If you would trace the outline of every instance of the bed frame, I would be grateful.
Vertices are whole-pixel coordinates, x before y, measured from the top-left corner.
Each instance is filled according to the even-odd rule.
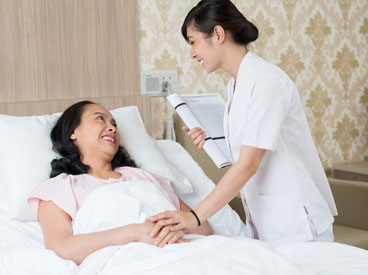
[[[109,110],[124,106],[137,106],[139,110],[148,133],[151,134],[151,98],[142,96],[113,96],[115,97],[95,98],[81,98],[75,99],[53,100],[29,102],[5,103],[0,103],[0,114],[3,114],[17,116],[25,116],[50,114],[63,111],[68,107],[74,103],[83,100],[88,100],[102,105]],[[1,95],[0,100],[1,102]]]

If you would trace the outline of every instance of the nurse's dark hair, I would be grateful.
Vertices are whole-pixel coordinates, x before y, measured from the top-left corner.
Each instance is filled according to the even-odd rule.
[[[258,28],[249,21],[243,15],[230,0],[203,0],[190,10],[185,19],[181,29],[182,34],[185,40],[190,43],[187,34],[187,28],[192,25],[196,30],[206,34],[209,38],[213,33],[215,26],[220,25],[226,31],[230,32],[235,43],[245,46],[254,41],[258,38]]]
[[[66,109],[56,123],[52,130],[50,135],[52,143],[52,149],[61,155],[61,158],[59,158],[52,160],[51,165],[52,170],[50,176],[51,178],[63,173],[75,175],[87,173],[89,169],[88,165],[83,164],[80,158],[81,156],[79,149],[70,138],[75,129],[80,125],[82,116],[87,105],[96,103],[89,101],[81,101],[72,105]],[[132,160],[127,151],[124,147],[120,146],[111,163],[113,169],[117,167],[124,166],[137,167],[136,163]]]

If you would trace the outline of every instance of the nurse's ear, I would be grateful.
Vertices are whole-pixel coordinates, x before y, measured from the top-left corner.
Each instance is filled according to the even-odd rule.
[[[219,25],[216,25],[214,28],[213,35],[215,42],[219,43],[217,44],[221,44],[225,41],[226,35],[226,33],[223,27]]]

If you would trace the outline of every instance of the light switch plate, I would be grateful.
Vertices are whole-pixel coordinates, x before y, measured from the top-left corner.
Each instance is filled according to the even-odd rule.
[[[176,70],[156,70],[154,71],[142,71],[140,74],[141,91],[141,95],[156,96],[166,96],[169,94],[178,92],[178,74]]]

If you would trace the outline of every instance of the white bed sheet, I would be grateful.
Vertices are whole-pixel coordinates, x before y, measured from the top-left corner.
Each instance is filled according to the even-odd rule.
[[[5,275],[50,274],[87,275],[98,274],[161,274],[184,274],[249,274],[265,275],[274,274],[339,275],[366,275],[368,270],[368,251],[349,246],[336,243],[301,243],[279,247],[275,249],[262,242],[241,237],[231,238],[220,236],[201,237],[194,235],[186,236],[192,241],[187,244],[176,244],[160,248],[141,243],[132,243],[124,246],[110,247],[102,249],[91,255],[79,267],[70,261],[63,260],[50,251],[43,248],[41,229],[36,222],[23,223],[9,220],[4,214],[0,213],[1,236],[0,263],[0,274]]]
[[[22,222],[9,218],[0,207],[0,250],[3,251],[12,247],[22,246],[23,247],[34,247],[43,248],[43,238],[41,229],[38,222]]]
[[[44,249],[41,229],[37,222],[21,222],[9,219],[0,208],[0,275],[53,274],[89,274],[184,274],[281,274],[334,275],[341,274],[368,275],[368,251],[350,246],[336,243],[300,243],[274,248],[262,242],[241,237],[230,237],[218,236],[202,237],[194,235],[186,236],[191,239],[190,243],[170,245],[160,248],[141,243],[132,243],[123,246],[109,247],[100,250],[92,254],[79,266],[70,261],[59,258],[54,252]],[[174,165],[181,165],[185,174],[191,166],[185,160],[189,155],[175,149],[179,145],[169,142],[158,142],[160,148]],[[188,197],[187,202],[192,203]]]

